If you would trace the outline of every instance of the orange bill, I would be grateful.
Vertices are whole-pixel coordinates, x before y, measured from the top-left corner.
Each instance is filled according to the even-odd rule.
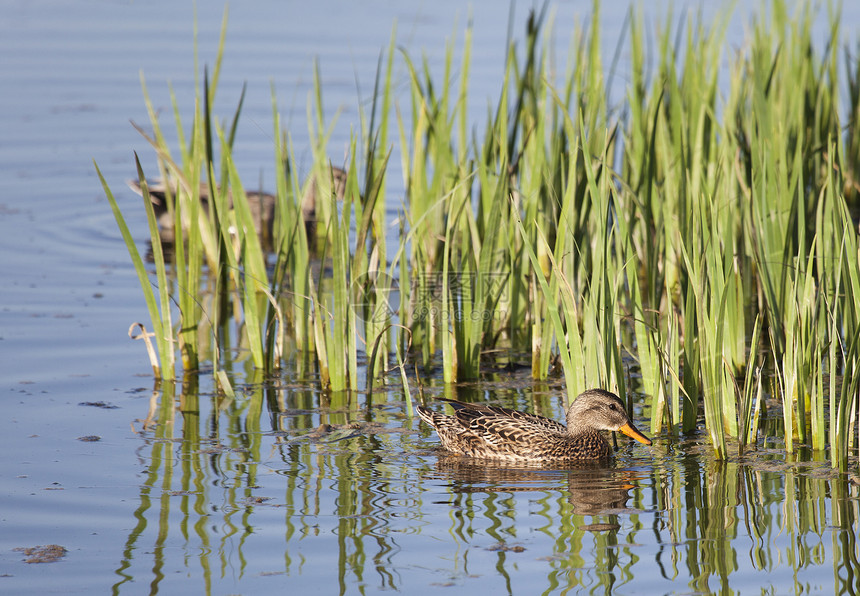
[[[628,423],[618,429],[619,431],[641,443],[647,445],[651,445],[652,441],[641,433],[630,424]]]

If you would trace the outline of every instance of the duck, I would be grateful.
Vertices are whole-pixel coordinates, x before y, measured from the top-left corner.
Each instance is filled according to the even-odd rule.
[[[171,243],[175,242],[174,218],[168,207],[168,197],[174,198],[179,189],[179,182],[174,179],[156,179],[148,184],[150,200],[153,206],[162,242]],[[248,205],[257,235],[262,239],[264,244],[270,244],[271,240],[277,202],[276,195],[265,192],[247,191],[246,194]],[[306,232],[309,236],[313,233],[316,220],[316,205],[321,193],[315,176],[310,175],[305,183],[301,203],[302,216],[305,223]],[[347,171],[335,166],[330,166],[333,191],[338,201],[344,200],[346,187]],[[209,185],[202,182],[199,187],[200,204],[206,213],[209,208]],[[127,180],[127,184],[138,196],[143,196],[140,180]],[[232,207],[232,193],[228,193],[228,203]]]
[[[627,414],[623,402],[616,394],[600,389],[589,389],[574,399],[566,413],[566,425],[549,418],[503,407],[468,403],[446,398],[440,399],[454,408],[454,415],[450,416],[432,410],[425,406],[418,406],[417,411],[421,419],[436,431],[444,449],[463,456],[528,463],[607,460],[613,452],[601,431],[619,431],[645,445],[651,445],[652,441],[635,428]]]

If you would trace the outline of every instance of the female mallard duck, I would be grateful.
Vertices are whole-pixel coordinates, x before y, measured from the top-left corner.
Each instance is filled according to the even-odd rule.
[[[650,445],[651,441],[634,427],[619,397],[610,392],[598,389],[590,389],[578,396],[569,407],[566,417],[567,426],[548,418],[502,407],[466,403],[448,399],[442,399],[456,409],[453,416],[442,415],[422,406],[417,408],[420,417],[435,429],[445,449],[462,455],[522,462],[607,459],[611,453],[609,445],[600,430],[620,431],[643,444]]]

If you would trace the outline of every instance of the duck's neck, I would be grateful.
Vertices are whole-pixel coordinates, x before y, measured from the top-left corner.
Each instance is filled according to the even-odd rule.
[[[569,436],[574,437],[581,437],[594,436],[603,437],[603,434],[599,430],[589,426],[583,425],[581,421],[575,420],[567,420],[567,428]]]

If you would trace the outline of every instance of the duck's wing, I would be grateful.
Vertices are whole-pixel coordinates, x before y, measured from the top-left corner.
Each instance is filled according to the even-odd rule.
[[[555,420],[545,417],[499,406],[468,403],[446,398],[440,398],[440,401],[444,401],[454,408],[458,419],[467,426],[472,426],[477,419],[487,423],[492,420],[494,424],[520,426],[524,428],[534,428],[537,432],[567,433],[566,426]]]
[[[455,414],[451,416],[433,411],[423,406],[417,407],[418,415],[435,429],[444,447],[448,450],[461,455],[486,458],[499,458],[514,461],[537,461],[547,459],[568,458],[571,447],[570,440],[565,426],[551,419],[506,408],[479,404],[471,404],[445,399],[455,410]]]
[[[485,411],[464,408],[456,412],[456,421],[464,431],[462,435],[471,437],[470,443],[463,442],[471,446],[470,450],[464,450],[467,455],[490,457],[499,457],[507,459],[527,460],[544,458],[546,452],[566,442],[566,429],[560,425],[550,425],[548,420],[541,417],[525,415],[517,411],[502,409],[501,415],[489,414]]]

